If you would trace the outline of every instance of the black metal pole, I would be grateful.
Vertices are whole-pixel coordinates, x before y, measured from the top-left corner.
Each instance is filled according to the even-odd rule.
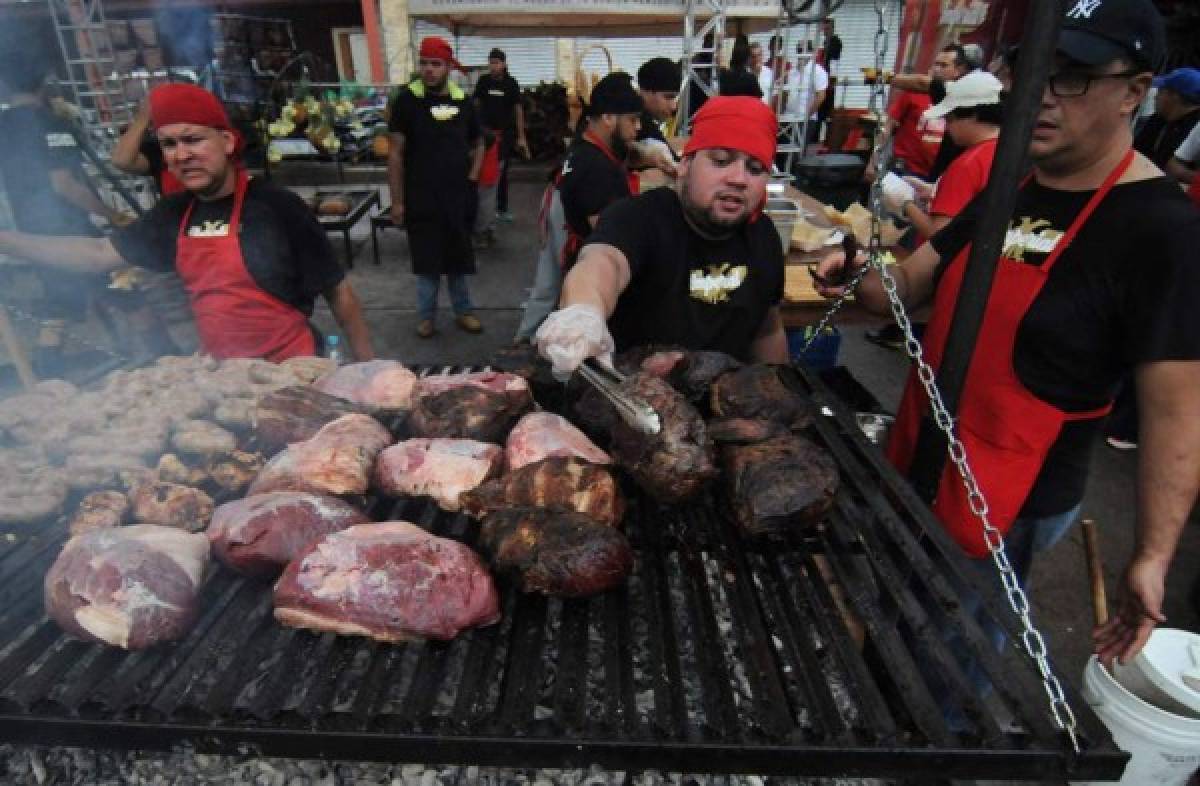
[[[982,210],[972,244],[937,379],[942,398],[950,413],[956,413],[985,312],[995,272],[1015,203],[1020,180],[1027,167],[1027,150],[1043,96],[1046,78],[1051,69],[1063,15],[1064,0],[1040,0],[1029,4],[1011,91],[1006,101],[1005,114],[987,186],[982,196]],[[946,441],[927,412],[922,425],[909,474],[915,489],[927,502],[933,498],[946,460]]]

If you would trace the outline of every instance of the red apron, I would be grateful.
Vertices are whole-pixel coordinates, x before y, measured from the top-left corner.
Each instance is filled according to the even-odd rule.
[[[1188,193],[1194,203],[1200,206],[1200,175],[1197,175],[1193,180],[1189,188]]]
[[[579,235],[568,223],[566,227],[567,238],[563,248],[560,260],[560,265],[565,271],[573,264],[584,243],[584,237]],[[619,160],[606,143],[590,131],[585,131],[582,136],[588,142],[595,146],[607,159],[620,168],[625,169],[626,165]],[[637,196],[640,191],[640,178],[637,172],[626,169],[627,182],[631,196]],[[556,188],[562,181],[561,170],[554,180]],[[548,200],[543,206],[548,207]]]
[[[999,260],[980,332],[961,396],[957,420],[958,438],[963,442],[969,464],[988,504],[990,523],[1006,534],[1021,510],[1064,423],[1103,417],[1111,408],[1111,403],[1097,410],[1069,414],[1036,397],[1023,386],[1012,367],[1018,327],[1044,285],[1055,263],[1133,160],[1131,149],[1085,206],[1040,267],[1003,256]],[[973,558],[988,555],[982,524],[971,510],[958,469],[948,460],[942,472],[932,509],[954,539]],[[966,265],[970,245],[951,262],[937,288],[932,315],[922,340],[926,358],[934,369],[939,368]],[[927,399],[914,371],[910,375],[887,449],[887,458],[903,473],[909,472],[924,412],[928,410]]]
[[[246,172],[239,168],[227,235],[214,237],[188,236],[187,229],[195,200],[190,203],[181,222],[177,243],[176,268],[187,290],[203,350],[218,358],[255,357],[277,362],[291,357],[315,354],[315,340],[305,315],[299,310],[268,294],[255,283],[245,266],[239,242],[239,226],[248,179]]]

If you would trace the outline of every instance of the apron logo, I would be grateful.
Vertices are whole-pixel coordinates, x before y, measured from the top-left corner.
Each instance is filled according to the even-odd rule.
[[[459,108],[453,105],[443,104],[431,107],[430,111],[435,120],[442,121],[448,120],[459,114]]]
[[[689,286],[689,293],[692,298],[709,304],[728,302],[730,293],[738,289],[746,279],[748,269],[746,265],[732,266],[730,264],[708,265],[705,271],[695,270],[691,271]]]
[[[214,220],[208,220],[197,226],[190,226],[187,231],[188,237],[223,237],[228,235],[229,231],[229,227],[228,222],[218,219]]]
[[[1067,13],[1067,18],[1078,19],[1084,18],[1090,19],[1092,14],[1102,5],[1103,0],[1078,0],[1074,7]]]
[[[1050,254],[1063,236],[1063,232],[1051,229],[1051,222],[1023,216],[1017,226],[1010,226],[1006,234],[1003,256],[1019,262],[1024,262],[1025,253]]]
[[[72,148],[76,147],[76,143],[73,137],[70,133],[58,132],[50,132],[45,135],[45,140],[48,147],[53,148]]]

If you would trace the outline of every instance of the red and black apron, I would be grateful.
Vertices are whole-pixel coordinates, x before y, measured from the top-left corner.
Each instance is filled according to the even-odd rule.
[[[1011,528],[1036,481],[1045,460],[1066,422],[1101,418],[1111,410],[1111,403],[1097,410],[1068,413],[1036,397],[1020,381],[1012,366],[1018,327],[1045,284],[1056,262],[1134,159],[1131,149],[1091,198],[1040,266],[1002,256],[999,260],[980,332],[960,400],[956,423],[971,468],[988,504],[990,522],[1005,534]],[[971,511],[965,489],[954,464],[945,462],[932,507],[935,514],[955,540],[973,558],[988,555],[981,524]],[[925,356],[935,370],[940,366],[969,252],[969,245],[949,264],[936,290],[932,316],[923,337]],[[887,449],[887,457],[903,474],[909,471],[928,400],[914,371],[909,378]]]
[[[637,172],[627,169],[626,164],[620,160],[606,143],[591,131],[585,131],[582,135],[583,139],[594,146],[615,166],[625,171],[630,196],[637,196],[640,191],[640,177]],[[566,241],[563,247],[560,261],[560,265],[564,271],[572,266],[584,244],[586,237],[578,234],[568,221],[566,227]],[[555,176],[555,188],[561,183],[563,176],[561,171]],[[543,211],[548,210],[549,200],[544,197],[543,204]]]
[[[248,180],[246,171],[239,168],[227,234],[223,236],[188,236],[187,229],[195,201],[190,202],[181,222],[177,243],[176,267],[188,292],[203,350],[218,358],[255,357],[277,362],[291,357],[315,354],[315,340],[305,315],[298,309],[269,294],[257,285],[246,268],[239,241],[239,227]]]

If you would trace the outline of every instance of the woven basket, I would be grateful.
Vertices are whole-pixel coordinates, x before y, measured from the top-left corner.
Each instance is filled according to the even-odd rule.
[[[573,83],[568,86],[568,122],[571,129],[576,129],[585,104],[590,101],[590,96],[593,88],[603,76],[615,70],[612,54],[603,44],[591,44],[579,53],[576,59],[576,68]],[[583,64],[585,60],[596,49],[604,54],[607,66],[607,71],[604,75],[596,71],[589,71],[584,69]]]

